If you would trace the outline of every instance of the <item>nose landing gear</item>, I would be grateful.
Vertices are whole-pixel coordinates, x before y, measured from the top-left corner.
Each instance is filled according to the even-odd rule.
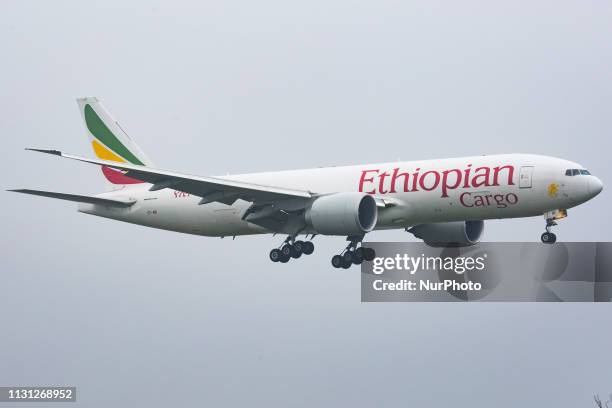
[[[332,256],[331,263],[334,268],[341,268],[346,269],[350,268],[352,264],[358,265],[364,261],[372,261],[375,256],[375,251],[370,248],[365,248],[362,246],[357,246],[362,243],[363,236],[357,237],[346,237],[350,242],[344,250],[339,254]]]
[[[541,242],[548,244],[552,244],[556,242],[557,238],[555,234],[551,232],[551,228],[557,225],[556,221],[567,217],[567,209],[560,209],[556,210],[549,211],[544,214],[546,221],[546,232],[541,235]]]
[[[544,243],[548,244],[552,244],[556,242],[556,235],[550,231],[551,227],[555,226],[558,224],[553,220],[555,219],[547,219],[546,226],[546,232],[541,235],[541,241]]]
[[[310,241],[295,241],[294,237],[289,236],[279,248],[275,248],[270,251],[269,257],[272,262],[276,262],[287,263],[292,258],[296,259],[302,256],[302,254],[309,255],[314,252],[314,244]]]

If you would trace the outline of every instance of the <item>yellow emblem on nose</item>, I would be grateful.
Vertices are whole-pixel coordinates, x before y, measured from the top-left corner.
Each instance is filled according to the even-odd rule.
[[[556,183],[551,183],[548,187],[547,192],[549,197],[553,198],[557,196],[559,188],[559,185]]]

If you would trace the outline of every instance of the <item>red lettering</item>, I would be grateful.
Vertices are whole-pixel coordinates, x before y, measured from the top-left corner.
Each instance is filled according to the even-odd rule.
[[[508,169],[508,185],[514,185],[513,178],[514,171],[514,167],[510,165],[505,165],[507,166],[498,166],[494,168],[493,185],[495,186],[499,186],[499,176],[500,172],[504,169]]]
[[[467,167],[464,172],[464,183],[463,187],[465,188],[469,188],[470,176],[470,175],[472,164],[468,164]]]
[[[384,182],[386,177],[390,175],[388,174],[390,173],[384,172],[379,175],[379,194],[384,194],[388,193],[384,190]]]
[[[517,203],[518,201],[518,197],[517,195],[513,193],[510,193],[506,195],[506,200],[509,204],[513,205]]]
[[[471,193],[469,192],[465,192],[460,195],[460,202],[463,206],[468,207],[473,207],[473,203],[472,205],[468,205],[465,201],[465,197],[470,197],[471,195]]]
[[[474,170],[477,172],[481,170],[485,171],[480,174],[476,174],[472,180],[472,187],[490,186],[489,182],[490,168],[488,167],[480,167]],[[480,178],[484,179],[483,180],[479,182],[477,180]]]
[[[359,192],[364,192],[364,184],[366,181],[369,182],[373,182],[375,178],[371,177],[372,178],[366,178],[366,174],[369,172],[373,172],[377,173],[380,171],[376,169],[377,170],[363,170],[362,173],[359,184]],[[375,194],[376,190],[374,188],[373,190],[366,192],[368,194]]]
[[[454,169],[452,170],[448,170],[443,172],[442,181],[442,197],[448,197],[448,189],[455,189],[460,185],[462,180],[461,179],[462,174],[460,170],[458,169]],[[456,174],[455,180],[454,184],[448,184],[448,177],[449,173],[453,173]]]
[[[459,188],[463,189],[505,185],[514,185],[514,165],[502,165],[494,167],[483,166],[472,169],[472,164],[466,164],[465,169],[456,168],[445,170],[430,170],[420,174],[421,168],[417,167],[414,172],[402,171],[398,166],[390,170],[378,169],[362,170],[357,191],[369,194],[383,194],[403,192],[430,191],[441,188],[441,198],[448,198],[451,191]],[[471,197],[472,206],[487,206],[492,205],[492,201],[484,196],[476,195]],[[463,194],[461,200],[470,197]]]
[[[390,193],[395,193],[396,191],[396,186],[397,180],[401,177],[405,178],[404,179],[403,186],[403,191],[405,192],[409,192],[409,185],[408,187],[409,179],[409,173],[399,173],[400,168],[395,168],[392,175],[391,182],[391,188],[389,192]]]
[[[412,191],[417,191],[417,182],[419,175],[420,168],[417,168],[414,174],[413,175]]]
[[[431,191],[437,188],[439,184],[440,180],[440,174],[436,171],[427,171],[421,176],[419,182],[421,189],[425,190],[426,191]],[[426,187],[425,184],[425,179],[429,174],[433,174],[435,177],[434,181],[435,180],[434,184],[430,187]]]

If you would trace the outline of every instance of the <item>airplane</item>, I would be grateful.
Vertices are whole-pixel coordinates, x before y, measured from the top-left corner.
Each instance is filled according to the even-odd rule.
[[[580,164],[558,158],[528,154],[502,154],[432,160],[396,162],[220,176],[199,176],[158,169],[94,96],[76,100],[96,159],[75,156],[51,149],[27,149],[100,166],[109,187],[106,192],[93,196],[27,189],[15,189],[10,191],[78,202],[80,212],[149,227],[211,237],[232,237],[254,234],[282,234],[288,237],[268,254],[272,261],[282,263],[314,252],[313,238],[318,235],[347,236],[348,245],[331,259],[334,268],[346,268],[374,259],[375,252],[362,244],[365,235],[375,230],[403,229],[433,247],[458,247],[475,245],[481,240],[485,220],[523,217],[544,216],[546,228],[540,240],[548,245],[557,241],[550,229],[567,215],[567,209],[581,204],[600,194],[603,183]]]

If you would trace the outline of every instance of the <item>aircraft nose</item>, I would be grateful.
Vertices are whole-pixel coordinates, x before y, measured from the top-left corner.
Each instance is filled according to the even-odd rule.
[[[599,178],[593,176],[589,178],[588,187],[589,194],[593,197],[594,197],[600,193],[603,189],[603,184]]]

